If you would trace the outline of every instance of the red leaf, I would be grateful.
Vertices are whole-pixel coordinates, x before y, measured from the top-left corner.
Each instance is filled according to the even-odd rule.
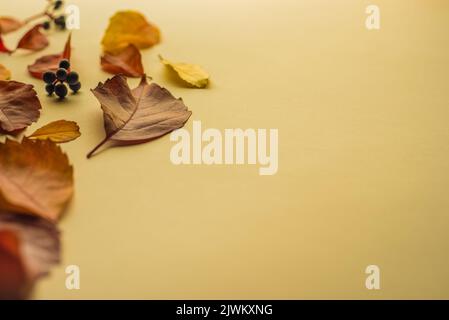
[[[41,79],[43,74],[47,71],[55,71],[58,69],[60,60],[65,59],[70,60],[71,56],[71,36],[70,34],[65,45],[64,50],[61,54],[57,54],[47,55],[37,59],[33,64],[28,66],[28,70],[31,75],[36,78]]]
[[[10,50],[6,47],[2,38],[2,37],[0,33],[0,52],[9,53],[11,53],[11,50]]]
[[[113,54],[106,52],[101,58],[101,65],[103,70],[112,74],[123,74],[130,77],[141,77],[144,73],[143,65],[142,64],[141,55],[138,48],[131,44],[119,53],[117,54]]]
[[[26,49],[34,51],[38,51],[43,49],[48,46],[49,43],[47,38],[44,34],[40,32],[41,24],[38,24],[29,30],[20,40],[17,46],[17,49]]]
[[[58,263],[60,258],[60,235],[54,224],[47,222],[42,219],[3,212],[0,212],[0,299],[22,299],[26,298],[33,286],[36,280],[47,274],[52,266]]]

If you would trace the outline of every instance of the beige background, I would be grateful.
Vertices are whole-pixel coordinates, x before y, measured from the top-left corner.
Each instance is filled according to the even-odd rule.
[[[29,131],[56,119],[76,120],[84,133],[77,141],[63,145],[75,167],[76,195],[60,226],[63,232],[63,263],[36,287],[35,298],[150,298],[449,298],[449,125],[448,56],[449,2],[444,0],[346,1],[318,0],[155,0],[149,1],[95,0],[73,0],[81,9],[81,29],[73,34],[73,64],[82,76],[83,92],[61,104],[45,96],[42,83],[28,76],[25,67],[41,54],[18,53],[11,57],[0,55],[0,61],[12,70],[14,79],[35,84],[44,107],[41,119]],[[109,18],[117,9],[138,9],[162,29],[163,43],[142,53],[147,73],[177,96],[182,97],[194,114],[186,125],[190,131],[193,120],[201,120],[205,128],[278,128],[280,137],[279,172],[274,176],[258,176],[258,166],[175,166],[168,160],[172,144],[167,136],[153,142],[137,146],[109,149],[90,160],[85,159],[86,153],[104,137],[101,111],[98,103],[89,90],[108,77],[99,67],[100,41]],[[185,89],[169,78],[157,58],[158,53],[175,60],[199,63],[211,73],[213,82],[208,90]],[[44,0],[1,1],[0,14],[25,17],[38,11]],[[367,31],[364,26],[366,6],[372,3],[380,5],[382,18],[381,31]],[[381,291],[366,291],[364,269],[371,263],[381,267]],[[65,290],[65,265],[76,264],[81,267],[81,291]],[[67,34],[56,33],[44,53],[58,53],[62,48]],[[8,36],[7,43],[14,44],[14,36]]]

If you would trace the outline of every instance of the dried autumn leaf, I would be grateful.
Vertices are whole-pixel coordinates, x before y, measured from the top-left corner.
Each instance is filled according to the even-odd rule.
[[[49,220],[56,221],[71,198],[73,193],[73,169],[70,165],[67,157],[54,142],[47,140],[32,140],[24,138],[21,143],[7,139],[5,143],[0,144],[0,211],[6,211],[27,214],[41,217]]]
[[[57,54],[47,55],[37,59],[33,64],[28,66],[28,70],[31,75],[36,78],[42,79],[43,74],[47,71],[51,71],[55,72],[59,67],[59,62],[63,59],[70,60],[71,56],[71,33],[66,42],[63,53]]]
[[[177,73],[180,78],[186,82],[191,85],[199,88],[203,88],[207,86],[209,81],[209,74],[200,67],[200,66],[192,64],[184,63],[175,63],[165,59],[161,56],[158,56],[163,64],[173,69]]]
[[[148,48],[160,42],[160,32],[157,27],[149,23],[143,15],[136,11],[120,11],[110,18],[109,25],[102,40],[102,43],[104,52],[117,53],[119,52],[131,44],[135,45],[138,49]]]
[[[118,74],[123,74],[127,76],[134,77],[141,77],[144,73],[140,51],[133,45],[130,45],[118,54],[105,53],[101,58],[101,65],[104,71],[117,75]]]
[[[24,25],[23,22],[16,19],[12,17],[0,17],[0,34],[6,34],[12,32],[13,32],[19,29]]]
[[[101,83],[92,91],[101,104],[102,109],[104,113],[104,124],[106,135],[105,139],[86,156],[90,158],[101,146],[110,141],[120,144],[134,144],[146,142],[166,134],[183,126],[191,114],[181,99],[175,99],[168,90],[154,83],[148,85],[146,75],[143,76],[138,87],[132,90],[129,87],[124,76],[118,74],[104,83]]]
[[[12,51],[6,47],[6,45],[4,43],[3,39],[1,35],[1,32],[0,35],[0,52],[7,53],[11,53]]]
[[[11,77],[11,73],[6,67],[1,64],[0,65],[0,80],[9,80]]]
[[[48,273],[51,267],[59,262],[60,258],[60,235],[54,224],[50,223],[38,218],[2,212],[0,215],[0,299],[23,299],[27,296],[35,281]]]
[[[42,32],[41,34],[40,30],[42,26],[39,24],[33,27],[20,39],[16,50],[19,49],[25,49],[33,51],[39,51],[47,47],[49,44],[47,37]]]
[[[76,122],[63,120],[59,120],[50,123],[38,129],[32,134],[28,138],[33,140],[35,139],[42,140],[46,140],[48,139],[56,143],[63,143],[68,142],[74,140],[80,136],[81,134],[79,130],[79,127]]]
[[[8,133],[12,133],[23,129],[29,126],[32,122],[36,122],[40,115],[41,105],[37,96],[37,94],[32,85],[22,83],[14,81],[0,81],[0,130]]]

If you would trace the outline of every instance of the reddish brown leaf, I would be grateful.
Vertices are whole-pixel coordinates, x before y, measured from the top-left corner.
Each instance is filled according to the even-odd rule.
[[[9,133],[13,133],[16,131],[21,130],[29,126],[32,122],[36,122],[40,115],[41,105],[37,96],[37,94],[32,85],[22,83],[14,81],[0,81],[0,130]]]
[[[0,52],[7,53],[11,53],[11,50],[6,47],[6,45],[5,45],[2,37],[0,33]]]
[[[101,58],[101,65],[104,71],[117,75],[118,74],[122,74],[131,77],[141,77],[144,73],[141,56],[140,52],[138,48],[131,44],[119,53],[117,54],[105,53]]]
[[[26,298],[35,281],[48,273],[50,268],[59,262],[60,256],[60,247],[59,232],[53,224],[37,218],[2,212],[0,215],[0,299],[21,299]]]
[[[47,38],[44,34],[40,32],[41,27],[40,23],[29,30],[19,41],[18,46],[17,44],[17,49],[25,49],[33,51],[39,51],[47,47],[49,43]]]
[[[166,134],[183,126],[189,118],[191,114],[181,99],[177,99],[166,89],[154,83],[148,85],[146,75],[143,76],[138,87],[132,90],[129,87],[124,76],[118,74],[104,83],[101,83],[92,91],[101,104],[102,109],[104,113],[104,124],[106,135],[104,140],[87,155],[89,159],[97,149],[109,141],[119,144],[133,144],[146,142]]]
[[[6,211],[27,214],[41,217],[53,221],[57,221],[73,194],[73,169],[70,165],[67,157],[55,143],[49,140],[31,140],[24,138],[21,143],[7,139],[5,143],[0,145],[0,211]]]
[[[65,45],[63,53],[57,54],[47,55],[37,59],[33,64],[28,66],[28,70],[31,75],[36,78],[41,79],[43,74],[47,71],[51,71],[55,72],[58,68],[60,60],[65,59],[70,60],[71,56],[71,36],[70,34]]]
[[[6,34],[15,31],[19,29],[24,25],[23,22],[11,17],[0,17],[0,34]]]

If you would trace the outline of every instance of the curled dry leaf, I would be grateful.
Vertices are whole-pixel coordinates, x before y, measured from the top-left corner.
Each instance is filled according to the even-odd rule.
[[[25,299],[32,287],[35,281],[48,273],[51,267],[59,262],[60,258],[60,235],[54,224],[50,223],[38,218],[2,212],[0,214],[0,299]]]
[[[173,69],[177,73],[180,78],[186,82],[191,85],[199,88],[203,88],[207,86],[209,81],[209,74],[200,67],[200,66],[192,64],[184,63],[175,63],[165,59],[161,56],[158,56],[163,64]]]
[[[32,134],[28,137],[29,139],[46,140],[48,139],[56,143],[63,143],[68,142],[74,140],[80,136],[81,134],[79,130],[79,127],[76,122],[63,120],[59,120],[50,123],[37,130]]]
[[[14,81],[0,81],[0,129],[5,132],[12,133],[23,129],[29,126],[33,122],[37,121],[40,115],[41,104],[37,96],[37,94],[32,85],[22,83]]]
[[[67,157],[53,141],[32,140],[24,138],[21,143],[7,139],[5,143],[0,143],[0,211],[4,211],[27,214],[37,216],[54,221],[58,219],[73,194],[73,169],[70,165]]]
[[[100,147],[109,141],[119,144],[131,144],[142,143],[164,135],[183,126],[189,118],[191,114],[181,99],[175,99],[168,90],[154,83],[148,85],[146,76],[143,76],[138,87],[132,90],[129,87],[124,76],[118,75],[100,84],[92,91],[101,104],[102,109],[104,113],[104,125],[106,133],[105,139],[86,156],[90,158],[95,152]]]
[[[41,23],[31,28],[19,41],[18,46],[17,44],[17,49],[25,49],[33,51],[39,51],[47,47],[49,44],[47,37],[43,33],[42,34],[40,30],[42,27]]]
[[[104,71],[117,75],[118,74],[123,74],[130,77],[141,77],[144,73],[141,55],[139,51],[135,46],[131,44],[119,53],[117,54],[113,54],[106,52],[101,58],[101,65]]]
[[[0,65],[0,80],[9,80],[11,77],[11,73],[6,67],[1,64]]]
[[[141,13],[134,11],[120,11],[110,18],[109,25],[102,40],[103,50],[105,52],[114,53],[114,54],[118,53],[131,44],[135,45],[138,49],[148,48],[160,42],[160,32],[157,27],[149,23]]]
[[[31,75],[36,78],[42,79],[43,74],[47,71],[51,71],[55,72],[59,67],[59,62],[63,59],[70,60],[71,56],[71,33],[66,42],[63,52],[59,54],[46,55],[42,57],[37,59],[33,64],[28,66],[28,70]]]
[[[17,30],[21,28],[24,24],[23,22],[16,19],[12,17],[0,17],[0,34],[5,34],[16,31]]]

